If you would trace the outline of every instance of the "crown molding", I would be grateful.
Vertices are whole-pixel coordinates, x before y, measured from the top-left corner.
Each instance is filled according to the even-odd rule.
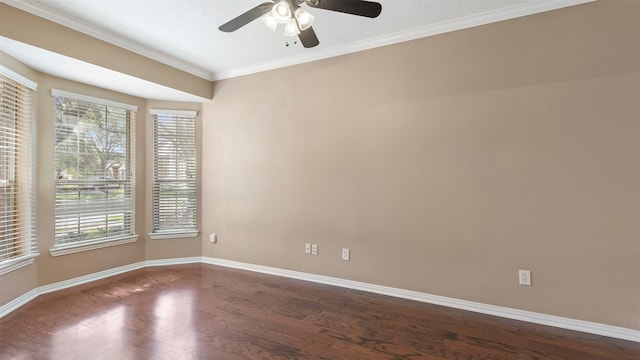
[[[210,81],[213,80],[212,74],[205,69],[195,66],[184,61],[163,53],[102,28],[98,28],[94,25],[71,16],[63,16],[56,13],[44,5],[36,3],[32,1],[18,0],[0,0],[3,3],[72,29],[119,47],[154,60],[177,69]]]
[[[98,28],[77,18],[57,14],[43,5],[32,1],[16,0],[0,0],[9,5],[86,34],[117,46],[210,81],[221,80],[286,67],[366,50],[431,36],[544,12],[591,2],[597,0],[538,0],[472,15],[372,38],[357,42],[329,48],[320,49],[303,55],[270,61],[255,65],[214,73],[143,45],[104,29]]]
[[[236,69],[226,72],[214,73],[214,80],[221,80],[300,64],[348,54],[436,35],[512,19],[567,7],[593,2],[598,0],[539,0],[520,5],[516,5],[445,21],[368,39],[361,41],[334,47],[323,49],[308,55],[303,55]]]

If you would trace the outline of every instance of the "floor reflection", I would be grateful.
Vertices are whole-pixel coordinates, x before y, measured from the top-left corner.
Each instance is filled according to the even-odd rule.
[[[125,306],[120,305],[110,310],[99,312],[72,325],[63,328],[53,333],[51,352],[53,358],[60,359],[91,359],[102,358],[99,352],[108,350],[109,353],[119,353],[124,354],[127,346],[126,341],[122,335],[121,329],[125,320]],[[83,346],[75,346],[78,344],[83,344]]]
[[[153,268],[99,281],[87,286],[42,296],[0,320],[0,360],[44,359],[59,360],[87,360],[292,359],[377,359],[416,358],[460,359],[464,358],[501,359],[596,359],[639,360],[640,349],[636,343],[529,324],[368,293],[212,266],[183,265]],[[540,355],[542,345],[547,354]]]
[[[196,358],[198,353],[196,332],[194,331],[193,316],[193,294],[191,290],[185,289],[162,293],[157,298],[154,308],[155,321],[154,328],[154,333],[155,345],[153,352],[155,359],[175,359],[177,355],[181,358]]]

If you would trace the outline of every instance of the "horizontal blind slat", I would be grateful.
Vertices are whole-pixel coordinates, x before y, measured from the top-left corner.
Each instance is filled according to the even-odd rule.
[[[196,228],[197,202],[196,195],[196,150],[195,127],[195,114],[187,116],[174,113],[163,113],[159,110],[153,114],[154,128],[154,141],[153,202],[154,212],[153,216],[154,232],[173,231],[180,230],[193,232]]]
[[[32,114],[31,89],[0,72],[0,243],[0,263],[7,260],[30,254],[37,251],[35,220],[34,192],[32,178],[33,169],[32,132]]]
[[[87,101],[96,99],[75,95],[71,98],[60,96],[54,96],[54,110],[56,119],[55,134],[55,153],[57,172],[56,190],[55,241],[56,245],[77,242],[98,241],[115,236],[132,235],[134,227],[134,198],[133,189],[134,179],[132,170],[134,166],[134,129],[132,125],[135,115],[131,108],[119,108],[116,103],[106,100]],[[66,94],[58,91],[54,94]]]

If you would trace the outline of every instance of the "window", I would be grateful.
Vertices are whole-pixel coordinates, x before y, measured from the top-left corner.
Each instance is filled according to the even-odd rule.
[[[133,190],[134,148],[134,121],[137,108],[133,106],[56,90],[51,90],[54,97],[55,131],[55,186],[56,194],[55,217],[55,243],[52,255],[62,255],[66,253],[135,241],[134,230],[134,195]],[[56,251],[56,249],[72,249],[68,251]]]
[[[196,148],[195,129],[196,111],[151,110],[154,126],[154,163],[153,186],[153,233],[150,238],[183,237],[192,237],[197,236],[196,223],[197,208],[196,197]]]
[[[35,236],[35,212],[32,179],[33,170],[32,115],[31,94],[37,85],[0,65],[0,274],[4,273],[33,262],[33,257],[37,256],[37,246]]]

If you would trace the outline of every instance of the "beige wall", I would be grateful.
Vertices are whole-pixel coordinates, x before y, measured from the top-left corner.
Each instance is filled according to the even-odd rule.
[[[37,261],[33,264],[0,276],[0,305],[5,304],[32,290],[38,286],[37,269]],[[13,58],[0,51],[0,64],[32,80],[37,78],[38,74],[31,69],[25,66]]]
[[[34,102],[36,122],[37,186],[37,233],[40,255],[35,260],[34,264],[0,276],[0,306],[40,286],[148,260],[197,256],[201,253],[201,238],[185,239],[149,240],[148,235],[152,230],[151,184],[152,164],[152,122],[148,108],[160,108],[200,110],[201,104],[155,101],[142,99],[62,79],[35,72],[4,53],[0,52],[0,64],[38,83],[38,89],[34,93]],[[136,233],[140,236],[136,243],[115,246],[56,257],[51,257],[49,250],[54,246],[54,226],[55,190],[53,181],[54,167],[53,149],[54,136],[53,99],[50,89],[57,89],[96,97],[138,106],[135,123],[136,145]]]
[[[629,1],[602,1],[288,68],[218,82],[213,101],[204,105],[203,138],[203,255],[367,282],[491,304],[631,328],[640,330],[640,147],[640,3]],[[517,269],[531,269],[534,287],[517,285]],[[304,255],[304,242],[320,244],[319,256]],[[340,248],[351,248],[352,261],[340,261]],[[220,243],[210,245],[205,238],[215,231]]]
[[[162,259],[201,256],[201,233],[197,238],[190,238],[153,240],[147,239],[145,247],[145,256],[147,260],[155,260]],[[148,154],[148,160],[146,164],[145,171],[148,175],[145,191],[146,197],[145,206],[145,213],[150,215],[146,217],[146,234],[150,233],[153,229],[152,217],[153,211],[152,202],[153,196],[152,191],[153,157],[153,141],[152,120],[148,114],[148,133],[146,150]],[[148,109],[194,110],[198,112],[196,119],[196,152],[197,164],[201,164],[201,143],[202,105],[194,103],[171,102],[165,101],[148,101],[147,104]],[[196,182],[197,191],[196,198],[200,200],[201,194],[201,167],[197,165],[196,174],[197,179]],[[202,223],[201,215],[201,211],[198,211],[197,220],[198,225]],[[200,210],[200,203],[197,208]]]
[[[208,99],[212,97],[213,86],[211,82],[179,70],[92,37],[4,4],[0,3],[0,35],[18,41],[80,60],[106,68],[176,89]]]
[[[38,83],[38,88],[33,95],[36,123],[36,169],[37,219],[36,230],[40,255],[35,260],[34,264],[0,276],[0,306],[40,286],[125,265],[131,264],[144,260],[144,240],[140,240],[136,243],[56,257],[50,256],[49,249],[53,248],[54,232],[53,220],[55,203],[53,147],[54,136],[53,99],[50,92],[53,88],[122,102],[139,106],[144,116],[145,100],[132,97],[41,74],[25,67],[4,53],[0,53],[0,60],[3,65]],[[141,183],[146,178],[140,168],[145,162],[145,151],[140,151],[136,157],[137,171],[140,175],[137,180]],[[137,118],[137,127],[136,141],[144,145],[144,118]],[[144,194],[139,192],[136,196],[137,208],[136,213],[143,214]],[[143,231],[144,217],[136,225],[137,233]]]
[[[628,1],[600,1],[589,4],[217,83],[213,102],[202,105],[153,102],[39,74],[0,53],[1,63],[40,83],[36,96],[38,135],[38,231],[41,254],[33,264],[0,277],[0,306],[36,287],[144,260],[203,255],[356,280],[640,330],[640,192],[636,191],[640,178],[640,3]],[[52,258],[48,252],[53,244],[53,128],[51,87],[141,106],[137,116],[137,243]],[[151,241],[150,170],[150,120],[147,109],[154,107],[202,110],[198,123],[201,152],[201,236],[195,239]],[[103,66],[198,94],[211,86],[172,71],[165,81],[166,68],[0,3],[0,34]],[[81,43],[115,55],[109,60],[101,60],[66,43]],[[517,286],[517,269],[532,269],[534,287]],[[320,256],[303,255],[303,243],[319,243]],[[35,33],[20,31],[19,17],[43,30]],[[352,248],[352,261],[340,261],[341,247]],[[208,244],[209,233],[219,234],[219,244]]]
[[[141,99],[44,75],[37,74],[33,80],[40,83],[36,94],[38,113],[38,174],[38,236],[41,255],[33,266],[20,271],[29,274],[38,268],[38,284],[42,285],[145,260],[197,256],[201,254],[201,238],[185,239],[173,239],[150,241],[147,236],[152,230],[151,185],[152,153],[151,120],[148,110],[148,106],[199,110],[201,105],[172,102],[163,102]],[[136,139],[137,145],[136,168],[137,172],[136,185],[136,227],[139,238],[137,243],[90,251],[53,258],[48,253],[53,244],[54,186],[50,176],[53,172],[53,121],[52,117],[53,99],[50,95],[51,87],[64,90],[131,104],[139,106],[136,122]],[[6,37],[156,83],[206,98],[212,98],[213,83],[91,37],[4,4],[0,4],[0,36]],[[4,304],[22,293],[15,281],[9,282],[0,276],[0,285],[8,283],[0,296],[0,304]],[[13,59],[10,64],[24,67]],[[0,60],[9,59],[5,54]]]
[[[144,235],[135,243],[55,257],[50,256],[49,249],[53,248],[54,234],[55,185],[52,179],[55,173],[54,164],[54,127],[53,100],[51,88],[110,100],[138,106],[135,122],[136,148],[144,149],[146,131],[145,126],[146,100],[41,74],[37,79],[38,89],[35,95],[38,106],[37,117],[37,136],[38,140],[37,159],[38,177],[37,186],[38,198],[37,219],[38,223],[37,230],[40,254],[37,260],[40,285],[48,284],[121,266],[136,263],[144,260]],[[136,232],[141,235],[145,234],[144,192],[136,191]],[[144,170],[145,158],[145,151],[136,151],[135,165],[136,177],[136,184],[143,184],[146,178]]]

